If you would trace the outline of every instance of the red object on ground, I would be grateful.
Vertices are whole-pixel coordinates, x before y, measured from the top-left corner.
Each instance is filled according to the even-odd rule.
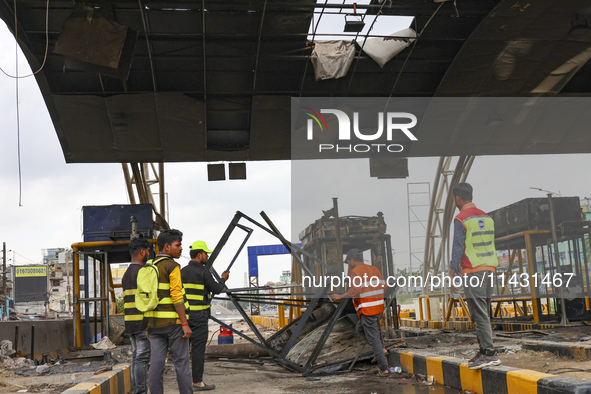
[[[231,330],[227,329],[223,326],[220,326],[220,332],[218,336],[218,344],[233,344],[233,333]]]

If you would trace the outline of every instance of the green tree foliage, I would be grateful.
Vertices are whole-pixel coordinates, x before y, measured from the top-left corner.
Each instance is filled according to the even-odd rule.
[[[124,313],[124,299],[123,295],[122,295],[118,297],[116,302],[117,306],[117,313]]]

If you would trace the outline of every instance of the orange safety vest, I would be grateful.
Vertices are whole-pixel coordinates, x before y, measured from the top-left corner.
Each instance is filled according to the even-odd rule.
[[[361,264],[350,271],[351,286],[360,289],[359,295],[353,299],[354,306],[359,318],[362,314],[368,316],[380,315],[384,310],[384,295],[385,281],[379,269],[371,265]],[[362,279],[354,279],[359,276]]]

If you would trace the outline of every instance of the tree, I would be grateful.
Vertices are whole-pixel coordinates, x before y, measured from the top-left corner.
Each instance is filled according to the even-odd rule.
[[[124,299],[123,295],[122,295],[118,297],[116,301],[117,309],[117,313],[124,313]]]

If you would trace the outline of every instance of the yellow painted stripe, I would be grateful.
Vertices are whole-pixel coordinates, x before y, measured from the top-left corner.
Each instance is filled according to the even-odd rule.
[[[115,374],[109,379],[110,383],[110,393],[117,393],[119,392],[118,387],[118,377],[115,371]]]
[[[118,382],[117,371],[118,370],[114,369],[111,371],[106,371],[106,372],[95,375],[96,378],[107,378],[109,382],[109,393],[118,393]],[[99,394],[101,394],[101,391],[98,391]]]
[[[586,347],[580,346],[572,346],[571,349],[571,353],[573,358],[576,359],[583,360],[587,358],[586,349]]]
[[[204,289],[204,285],[202,284],[198,284],[184,283],[183,286],[188,289],[196,289],[200,290]]]
[[[442,361],[448,357],[427,357],[426,363],[427,369],[427,375],[433,376],[435,381],[440,384],[444,386],[444,378],[442,366]]]
[[[91,389],[89,394],[102,394],[101,388],[100,384],[99,386],[95,387],[92,389]]]
[[[531,394],[537,394],[538,389],[537,385],[537,381],[543,378],[555,376],[531,370],[519,370],[517,371],[509,371],[506,375],[508,393]]]
[[[140,321],[144,319],[144,315],[142,314],[138,314],[140,315],[125,315],[124,320],[125,321]]]
[[[462,391],[468,391],[470,390],[477,394],[482,394],[483,392],[481,372],[481,369],[471,370],[468,367],[468,363],[460,365],[460,378],[462,386]],[[520,391],[519,394],[523,394]]]
[[[126,393],[130,392],[131,390],[131,389],[130,368],[128,366],[124,371],[124,388]]]
[[[152,311],[146,311],[148,312],[145,312],[144,316],[148,317],[165,318],[178,318],[178,314],[175,312]]]
[[[82,382],[64,391],[70,391],[85,390],[89,390],[89,391],[96,387],[100,388],[100,383],[92,382]]]
[[[400,353],[400,359],[401,365],[403,370],[410,374],[414,373],[413,370],[413,353],[408,353],[404,352],[406,353]]]

